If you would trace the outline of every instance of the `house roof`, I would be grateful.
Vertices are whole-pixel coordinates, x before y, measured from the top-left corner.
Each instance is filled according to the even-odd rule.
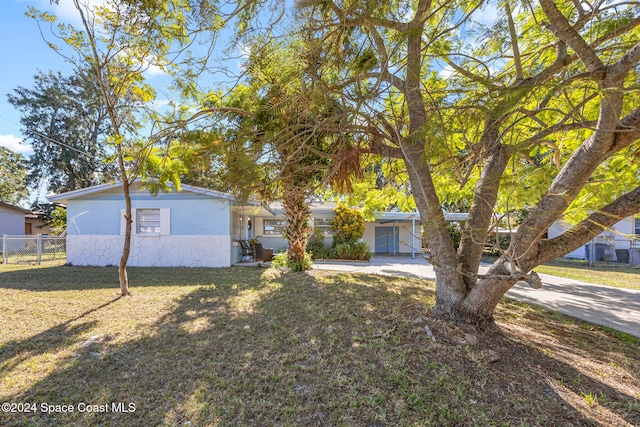
[[[415,210],[414,212],[379,212],[374,214],[375,220],[390,221],[409,221],[413,220],[420,221],[420,214]],[[338,204],[334,202],[313,202],[309,205],[311,212],[315,213],[320,212],[329,212],[333,213]],[[444,213],[444,217],[446,221],[465,221],[468,217],[468,213]],[[272,211],[276,213],[282,213],[284,209],[281,202],[273,202],[269,204]]]
[[[48,199],[53,202],[60,202],[65,203],[70,200],[107,191],[116,188],[122,187],[122,182],[118,182],[116,183],[110,183],[98,185],[81,189],[55,195],[47,196]],[[234,196],[230,194],[185,184],[181,184],[182,191],[187,191],[199,194],[207,195],[213,197],[225,199],[234,199]],[[135,184],[139,184],[141,182],[137,180]]]
[[[309,207],[312,212],[333,212],[338,205],[337,203],[333,202],[311,202]],[[275,212],[284,212],[284,207],[282,206],[282,202],[276,202],[278,201],[269,203],[270,209]]]
[[[271,217],[275,216],[275,214],[268,205],[259,203],[259,202],[249,201],[243,205],[233,206],[231,208],[232,211],[239,214],[254,216],[263,217]]]
[[[0,206],[3,207],[10,209],[15,210],[21,213],[27,214],[31,214],[32,213],[31,210],[25,209],[21,207],[2,202],[0,200]]]
[[[397,221],[417,220],[418,222],[420,219],[420,214],[416,211],[412,212],[382,212],[374,214],[376,220]],[[468,213],[446,213],[445,211],[444,216],[445,221],[465,221],[468,217]]]

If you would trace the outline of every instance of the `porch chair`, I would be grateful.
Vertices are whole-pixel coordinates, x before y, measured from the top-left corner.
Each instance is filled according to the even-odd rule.
[[[241,257],[241,262],[243,261],[245,257],[249,257],[251,260],[255,262],[255,252],[254,250],[248,242],[249,241],[243,240],[239,240],[240,247],[242,252]]]

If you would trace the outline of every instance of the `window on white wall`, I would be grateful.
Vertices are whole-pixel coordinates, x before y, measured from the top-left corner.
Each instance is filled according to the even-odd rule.
[[[332,218],[314,218],[314,228],[318,228],[322,233],[325,236],[332,236],[333,234],[331,231],[331,226]]]
[[[136,233],[138,234],[155,233],[159,234],[161,231],[161,218],[160,209],[136,209],[136,227],[137,225]]]
[[[264,226],[263,235],[283,235],[285,230],[286,224],[285,220],[279,219],[264,219]]]
[[[170,209],[146,208],[140,209],[132,209],[133,224],[132,225],[132,234],[137,235],[150,235],[154,236],[165,235],[170,235]],[[126,223],[124,217],[125,211],[124,208],[121,212],[121,224],[120,234],[124,236],[126,229]]]
[[[233,212],[232,215],[232,233],[233,241],[244,240],[243,231],[243,217],[241,214]]]

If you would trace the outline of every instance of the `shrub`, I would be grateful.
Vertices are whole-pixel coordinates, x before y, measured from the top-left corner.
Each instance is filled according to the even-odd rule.
[[[501,252],[501,250],[506,250],[509,246],[511,242],[511,234],[501,233],[498,235],[499,249],[496,243],[496,237],[495,233],[491,234],[487,237],[485,248],[485,253],[493,255],[499,255]]]
[[[331,252],[332,258],[348,260],[352,260],[369,261],[371,257],[371,253],[368,246],[365,242],[358,242],[342,243],[335,246]]]
[[[460,244],[461,238],[461,228],[459,224],[457,223],[449,223],[448,228],[456,250],[457,250]]]
[[[316,260],[317,259],[327,259],[336,258],[333,254],[333,248],[332,248],[324,246],[321,248],[316,248],[313,250],[308,250],[311,255],[312,259]]]
[[[310,253],[306,252],[304,258],[297,262],[293,261],[289,259],[286,252],[282,252],[275,255],[270,265],[275,268],[284,267],[290,268],[293,271],[303,271],[311,269],[313,264],[312,258]]]
[[[347,208],[346,206],[340,205],[333,211],[337,214],[331,223],[331,230],[334,234],[333,239],[333,245],[335,246],[344,243],[351,243],[357,241],[363,237],[365,229],[365,223],[363,215],[359,210]]]
[[[316,257],[320,253],[326,252],[327,248],[324,243],[325,236],[323,234],[320,228],[315,227],[311,235],[308,239],[307,244],[307,251],[311,253]]]

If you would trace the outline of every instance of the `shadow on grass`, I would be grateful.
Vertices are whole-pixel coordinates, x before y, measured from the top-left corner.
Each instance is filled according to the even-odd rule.
[[[60,290],[119,289],[118,270],[115,266],[99,267],[54,266],[56,267],[42,267],[11,271],[0,272],[0,288],[34,291],[56,291]],[[219,277],[221,271],[228,271],[230,275],[236,268],[224,269],[197,268],[127,267],[130,288],[135,295],[135,288],[162,286],[191,285],[208,285],[213,277]]]
[[[496,337],[475,347],[449,343],[444,338],[430,344],[419,321],[433,301],[433,289],[424,281],[377,276],[322,273],[288,273],[252,271],[246,283],[239,283],[233,269],[210,276],[209,283],[183,296],[170,313],[158,317],[143,338],[119,344],[99,343],[18,395],[2,397],[9,401],[104,405],[135,403],[135,412],[100,411],[29,415],[29,424],[38,425],[195,425],[411,425],[417,421],[425,425],[482,425],[535,423],[589,425],[595,422],[551,390],[546,381],[548,376],[563,382],[565,387],[579,394],[586,385],[611,399],[605,407],[630,424],[640,424],[639,417],[621,409],[622,401],[631,397],[593,379],[573,380],[582,376],[570,363],[559,362],[536,348],[509,337]],[[477,353],[486,348],[498,349],[503,358],[491,365],[478,360]],[[10,414],[6,425],[23,425],[26,414]],[[63,343],[64,329],[50,331]]]
[[[43,332],[30,337],[25,340],[14,340],[3,343],[0,347],[0,375],[9,372],[19,364],[30,358],[50,352],[54,352],[79,341],[79,337],[96,326],[98,322],[94,320],[85,322],[78,324],[73,324],[89,315],[107,307],[121,298],[117,297],[99,306],[86,311],[79,315]]]

